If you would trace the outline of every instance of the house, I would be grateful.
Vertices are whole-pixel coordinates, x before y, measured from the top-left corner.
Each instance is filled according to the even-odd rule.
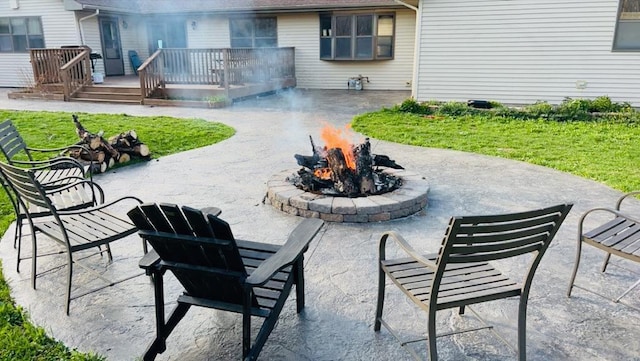
[[[95,72],[102,73],[105,77],[135,74],[127,55],[130,50],[135,50],[141,59],[146,59],[159,48],[188,48],[193,49],[226,48],[291,47],[295,49],[295,74],[297,86],[303,88],[347,89],[349,78],[361,76],[370,81],[364,85],[367,89],[384,90],[410,90],[412,79],[417,8],[402,1],[386,0],[367,1],[359,0],[318,0],[302,1],[280,0],[205,0],[183,1],[155,0],[0,0],[0,24],[9,22],[13,37],[25,27],[29,29],[25,43],[15,40],[14,51],[8,47],[2,48],[2,29],[0,25],[0,86],[23,87],[32,82],[30,59],[27,49],[33,47],[53,48],[72,45],[86,45],[103,57],[95,62]]]
[[[558,103],[566,97],[591,98],[606,95],[615,101],[640,105],[640,0],[297,0],[198,0],[182,1],[160,0],[0,0],[0,86],[24,87],[34,82],[27,48],[86,45],[103,57],[95,62],[96,71],[109,77],[134,74],[127,53],[134,49],[142,59],[148,59],[158,48],[187,48],[191,49],[280,47],[295,49],[295,83],[297,87],[316,89],[346,89],[352,78],[361,76],[366,90],[410,90],[418,101],[485,99],[510,104],[524,104],[542,101]]]
[[[413,95],[420,100],[435,99],[464,101],[474,99],[496,100],[506,104],[529,104],[541,100],[557,103],[566,98],[593,98],[606,95],[616,102],[629,102],[636,107],[640,106],[640,0],[422,0],[419,5],[418,40],[420,46],[415,79],[417,86]]]

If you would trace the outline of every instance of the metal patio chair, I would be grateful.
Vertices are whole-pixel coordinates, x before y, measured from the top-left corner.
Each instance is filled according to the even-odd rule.
[[[0,151],[9,164],[32,169],[37,180],[47,188],[51,188],[77,182],[79,178],[91,178],[91,164],[85,167],[75,159],[60,154],[71,149],[83,151],[86,149],[79,145],[71,145],[63,147],[46,149],[28,147],[15,126],[10,119],[0,123]],[[18,247],[22,234],[23,222],[26,218],[25,213],[21,211],[18,202],[13,199],[13,195],[7,192],[7,194],[16,214],[16,223],[14,235],[14,248]],[[32,154],[36,153],[54,154],[54,158],[43,160],[35,160]],[[80,204],[74,204],[72,209],[92,205],[84,202]],[[7,190],[6,184],[2,183],[3,187]]]
[[[139,229],[139,235],[154,247],[139,263],[153,279],[155,291],[156,337],[143,356],[143,360],[152,360],[166,349],[166,339],[192,306],[199,306],[223,310],[242,314],[243,326],[242,356],[244,360],[256,360],[276,322],[294,284],[296,288],[297,312],[304,308],[304,288],[303,255],[311,241],[325,223],[319,219],[305,219],[292,232],[283,246],[235,239],[228,224],[210,212],[206,215],[196,209],[168,204],[144,204],[131,210],[128,214]],[[178,297],[177,305],[165,321],[163,275],[168,269],[172,272],[184,288],[184,293]],[[252,345],[251,330],[251,316],[264,317],[260,330]]]
[[[108,287],[136,276],[131,276],[115,281],[109,280],[82,264],[73,255],[77,252],[97,248],[97,254],[107,253],[109,261],[113,261],[109,243],[135,233],[137,229],[124,215],[120,216],[110,210],[117,206],[122,208],[121,202],[130,201],[142,203],[138,198],[130,196],[120,198],[110,202],[91,207],[74,210],[60,209],[55,200],[62,188],[47,189],[41,182],[37,180],[33,170],[16,167],[0,161],[0,173],[16,196],[19,205],[24,212],[32,230],[31,234],[32,244],[32,270],[31,277],[32,287],[36,288],[37,264],[37,248],[36,235],[42,233],[62,246],[67,255],[66,314],[69,314],[69,306],[71,300],[105,287],[98,288],[73,297],[71,295],[72,278],[74,265],[80,266],[106,282]],[[32,214],[34,209],[42,209],[49,215]],[[82,259],[89,257],[90,255],[83,254]],[[67,186],[74,187],[75,183]],[[105,251],[100,247],[105,246]]]
[[[458,217],[452,217],[438,254],[422,255],[417,252],[396,232],[385,232],[379,243],[379,285],[374,330],[379,331],[382,325],[417,359],[421,359],[412,348],[408,347],[410,343],[427,340],[429,360],[437,361],[436,337],[490,328],[501,340],[514,349],[470,308],[484,326],[470,329],[453,331],[440,335],[436,334],[436,311],[459,307],[459,313],[463,314],[466,308],[474,304],[511,297],[519,297],[517,353],[520,361],[526,360],[526,316],[528,296],[534,274],[548,246],[571,208],[572,204],[563,204],[543,209],[511,214]],[[385,275],[389,278],[403,293],[428,314],[427,337],[417,340],[401,340],[399,336],[382,317],[385,297]],[[507,277],[487,262],[531,254],[528,269],[520,281]],[[386,259],[387,242],[390,238],[409,256],[397,259]]]
[[[622,202],[640,194],[640,191],[635,191],[623,195],[617,200],[615,209],[601,207],[591,209],[584,213],[579,220],[578,231],[576,259],[567,294],[569,298],[574,287],[579,288],[605,298],[611,299],[614,303],[620,303],[640,311],[639,308],[620,300],[640,284],[639,280],[617,297],[613,298],[583,287],[575,283],[581,256],[583,243],[597,248],[606,252],[605,258],[600,272],[605,272],[612,254],[633,262],[640,263],[640,216],[621,211]],[[584,220],[595,213],[603,213],[611,215],[612,219],[587,232],[584,231]]]

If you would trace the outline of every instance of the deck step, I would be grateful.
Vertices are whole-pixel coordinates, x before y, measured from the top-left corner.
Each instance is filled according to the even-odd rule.
[[[141,104],[141,103],[140,99],[133,100],[129,99],[114,99],[94,98],[72,98],[71,101],[83,102],[102,103],[109,103],[130,104]]]
[[[109,92],[90,92],[80,91],[74,95],[74,98],[79,99],[94,99],[117,100],[126,100],[137,101],[139,102],[141,98],[140,94],[113,93]]]
[[[93,85],[85,86],[82,90],[83,92],[94,93],[106,93],[129,94],[133,94],[140,95],[141,91],[139,87],[124,87],[106,86],[98,85],[100,86]]]

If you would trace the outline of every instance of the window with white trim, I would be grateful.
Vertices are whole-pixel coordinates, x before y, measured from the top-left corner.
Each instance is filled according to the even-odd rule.
[[[0,52],[26,52],[31,48],[44,48],[45,46],[41,22],[39,17],[0,17]]]
[[[628,51],[640,51],[640,0],[620,0],[617,24],[616,25],[616,31],[613,46],[613,50]]]
[[[277,21],[275,17],[261,17],[259,18],[244,18],[230,19],[230,26],[231,48],[248,48],[271,47],[277,47]]]
[[[380,60],[393,59],[394,49],[395,15],[390,13],[380,14],[376,13],[344,14],[320,14],[320,60]]]

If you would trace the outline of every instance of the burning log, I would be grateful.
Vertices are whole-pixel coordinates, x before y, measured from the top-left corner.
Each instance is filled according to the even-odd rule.
[[[355,172],[360,178],[360,194],[374,194],[376,190],[373,175],[373,160],[371,156],[369,139],[367,138],[364,143],[359,145],[354,151],[356,162],[356,167]]]
[[[313,154],[309,156],[295,154],[296,162],[303,167],[298,173],[298,176],[291,179],[292,183],[302,190],[318,193],[332,195],[354,197],[385,193],[399,187],[402,183],[400,178],[383,172],[373,167],[385,167],[403,169],[386,155],[372,155],[370,143],[368,138],[361,144],[354,147],[340,138],[337,145],[327,146],[321,148],[315,146],[312,136],[310,138]],[[323,133],[333,134],[337,132],[330,130]]]
[[[356,184],[355,174],[352,171],[348,166],[344,155],[342,149],[338,148],[332,148],[328,150],[327,158],[327,162],[331,171],[331,178],[335,185],[337,191],[348,196],[353,196],[359,194],[359,188]]]
[[[87,151],[71,152],[70,156],[82,161],[89,162],[97,169],[92,170],[103,172],[117,163],[125,163],[130,161],[132,157],[150,159],[150,151],[147,145],[146,145],[139,140],[135,131],[131,130],[109,138],[108,141],[104,139],[101,132],[95,134],[85,129],[79,121],[77,115],[72,116],[76,128],[76,132],[81,140],[78,144],[84,144],[88,149]]]

